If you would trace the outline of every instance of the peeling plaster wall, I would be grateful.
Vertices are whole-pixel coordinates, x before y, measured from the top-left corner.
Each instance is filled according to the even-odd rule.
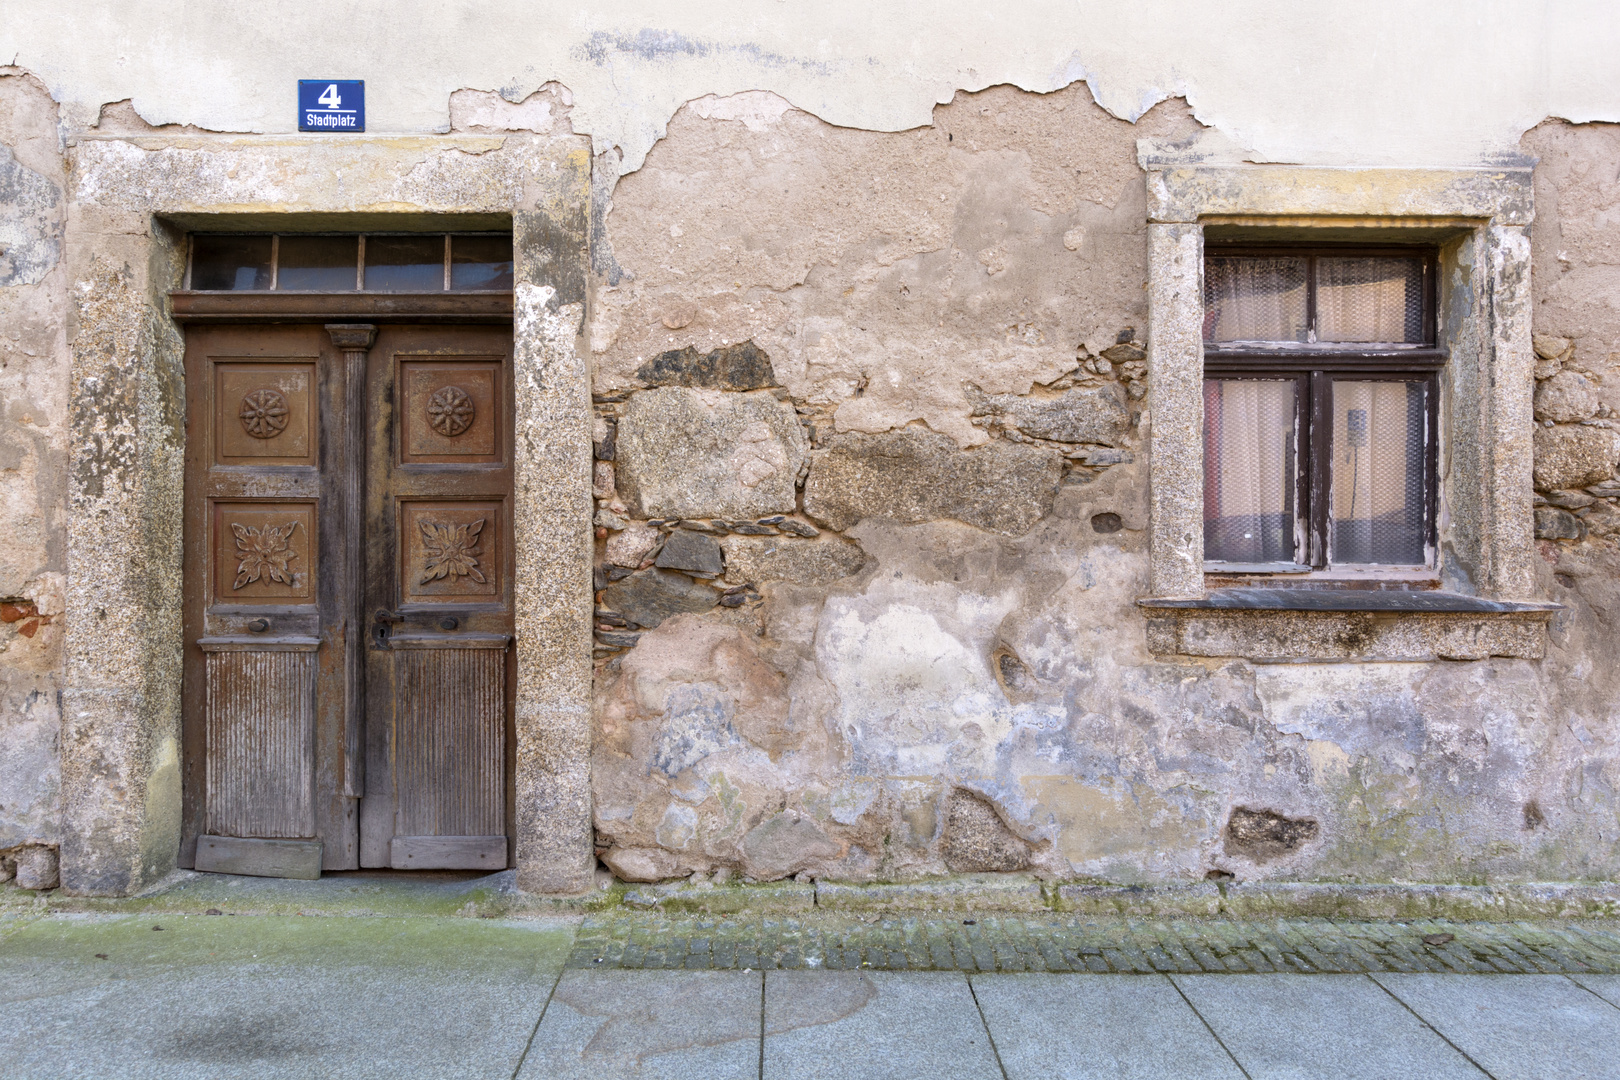
[[[1180,102],[1163,103],[1132,126],[1108,116],[1078,87],[1041,97],[1006,88],[956,96],[925,128],[886,136],[831,127],[765,93],[701,99],[680,110],[640,171],[619,181],[605,230],[624,279],[600,285],[592,332],[598,424],[599,584],[597,727],[593,776],[598,849],[610,869],[635,881],[704,873],[876,880],[968,870],[1030,869],[1048,876],[1134,883],[1207,877],[1459,881],[1612,878],[1620,871],[1620,807],[1615,800],[1620,673],[1603,659],[1617,616],[1616,456],[1575,456],[1578,490],[1537,494],[1539,588],[1560,602],[1544,661],[1260,664],[1154,656],[1135,599],[1148,594],[1143,352],[1147,250],[1136,137],[1187,138],[1199,129]],[[1608,433],[1620,330],[1614,305],[1616,127],[1548,122],[1524,136],[1523,152],[1542,156],[1534,246],[1540,431]],[[798,504],[747,521],[687,490],[679,523],[638,508],[615,478],[703,474],[710,420],[761,383],[726,385],[727,358],[745,341],[768,354],[771,394],[797,411],[809,442]],[[659,427],[645,408],[674,393],[704,394],[705,409]],[[1014,452],[1052,463],[1050,473],[1001,460]],[[835,542],[853,553],[835,566],[816,554]],[[1107,401],[1122,403],[1127,420],[1111,429]],[[713,567],[690,554],[712,541]],[[786,441],[778,467],[798,468]]]
[[[56,104],[42,82],[16,69],[0,67],[0,507],[6,541],[0,545],[0,851],[24,844],[56,844],[60,838],[60,755],[67,438],[66,273],[61,261],[66,202]]]

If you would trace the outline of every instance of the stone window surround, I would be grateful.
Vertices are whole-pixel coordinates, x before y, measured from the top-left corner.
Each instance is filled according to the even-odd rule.
[[[1149,283],[1149,370],[1150,596],[1140,601],[1148,620],[1148,643],[1154,653],[1249,658],[1256,661],[1413,660],[1545,655],[1545,624],[1557,606],[1537,601],[1531,484],[1533,422],[1529,227],[1533,217],[1531,162],[1496,168],[1372,168],[1206,163],[1183,147],[1161,147],[1144,139],[1138,157],[1147,175]],[[1439,576],[1447,604],[1408,602],[1389,592],[1337,599],[1286,588],[1207,591],[1203,553],[1203,411],[1202,274],[1205,231],[1215,227],[1223,237],[1386,241],[1397,236],[1434,240],[1441,250],[1440,332],[1449,356],[1441,375]]]
[[[116,895],[134,892],[174,869],[178,857],[180,789],[182,459],[184,451],[183,333],[168,311],[167,293],[181,284],[187,230],[294,230],[317,214],[322,228],[359,232],[431,219],[448,227],[511,227],[514,233],[515,519],[526,524],[516,537],[516,861],[519,888],[538,893],[579,893],[590,889],[594,872],[589,785],[592,527],[589,375],[579,338],[586,305],[591,162],[586,140],[519,135],[412,138],[329,136],[251,138],[186,134],[71,139],[67,245],[71,368],[66,681],[62,699],[63,884],[71,893]]]

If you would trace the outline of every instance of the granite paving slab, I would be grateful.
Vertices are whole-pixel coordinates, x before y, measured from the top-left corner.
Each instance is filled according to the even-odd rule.
[[[1506,975],[1483,977],[1448,975],[1382,975],[1375,979],[1497,1080],[1528,1080],[1555,1075],[1563,1080],[1612,1080],[1620,1077],[1620,1009],[1568,978],[1557,975]]]
[[[759,1076],[762,974],[727,971],[572,971],[559,980],[518,1076],[524,1080],[754,1080]]]
[[[966,977],[959,974],[935,972],[768,971],[765,984],[763,1080],[1001,1080],[1003,1076]]]
[[[1162,976],[1118,977],[1092,975],[1010,974],[971,976],[971,983],[1008,1080],[1243,1080],[1243,1073],[1170,981]]]
[[[573,927],[542,922],[506,923],[491,920],[182,916],[147,916],[68,916],[35,921],[0,941],[0,1071],[8,1080],[246,1078],[479,1078],[511,1077],[567,954]]]
[[[1306,1076],[1346,1080],[1479,1080],[1483,1073],[1371,979],[1364,976],[1242,975],[1238,976],[1178,975],[1170,977],[1252,1080],[1297,1080]]]

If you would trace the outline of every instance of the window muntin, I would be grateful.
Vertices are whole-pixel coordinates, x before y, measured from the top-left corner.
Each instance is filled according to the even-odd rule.
[[[187,288],[202,291],[421,292],[450,291],[511,291],[514,282],[511,234],[416,234],[195,234],[192,239]]]
[[[1445,358],[1434,346],[1433,254],[1423,251],[1267,250],[1211,248],[1205,261],[1204,510],[1206,570],[1217,573],[1430,570],[1434,567],[1438,372]]]

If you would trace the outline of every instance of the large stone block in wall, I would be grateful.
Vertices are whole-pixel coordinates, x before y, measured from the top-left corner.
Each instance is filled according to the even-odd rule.
[[[1012,428],[1030,437],[1068,443],[1088,443],[1118,446],[1129,430],[1130,415],[1119,390],[1112,386],[1074,388],[1058,395],[1041,397],[1007,394],[984,397],[974,408],[975,416],[993,416],[1005,427]]]
[[[1602,482],[1613,475],[1620,455],[1620,436],[1608,428],[1584,425],[1561,425],[1537,428],[1534,438],[1534,479],[1536,488],[1542,490],[1561,490],[1578,488]]]
[[[797,476],[806,455],[806,438],[793,407],[764,391],[738,393],[670,386],[633,393],[618,424],[616,459],[621,494],[640,518],[747,518],[795,510]]]
[[[726,581],[731,584],[760,584],[771,581],[787,581],[797,585],[821,586],[858,573],[865,565],[866,555],[857,544],[836,538],[810,539],[732,535],[722,540],[720,545],[725,555]]]
[[[833,437],[825,450],[814,452],[805,491],[805,509],[810,516],[840,531],[869,516],[908,524],[950,518],[1007,536],[1025,533],[1051,508],[1061,474],[1061,456],[1048,449],[1001,440],[963,452],[950,437],[922,428],[908,428],[876,435],[846,434]]]

